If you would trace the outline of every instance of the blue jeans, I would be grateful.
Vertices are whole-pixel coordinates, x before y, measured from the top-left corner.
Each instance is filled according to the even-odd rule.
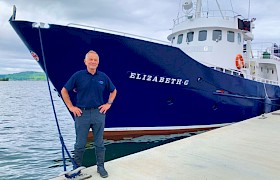
[[[83,110],[82,115],[79,117],[75,117],[75,124],[76,138],[76,142],[74,146],[74,159],[78,166],[81,166],[86,143],[89,130],[92,126],[94,139],[94,144],[96,151],[105,151],[105,149],[103,137],[105,124],[105,119],[106,115],[99,112],[99,109],[92,109],[90,110]]]

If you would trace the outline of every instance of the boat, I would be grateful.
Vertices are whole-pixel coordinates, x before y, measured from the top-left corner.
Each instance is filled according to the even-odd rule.
[[[253,48],[253,34],[255,18],[247,19],[232,10],[202,11],[202,0],[193,1],[187,0],[181,4],[182,9],[179,16],[174,21],[172,32],[167,38],[168,42],[86,25],[73,24],[61,25],[15,20],[16,9],[10,19],[11,25],[29,50],[31,54],[48,76],[54,87],[60,96],[60,91],[66,82],[74,72],[85,68],[83,61],[85,54],[90,50],[95,50],[100,56],[99,70],[105,72],[112,80],[118,91],[117,97],[106,118],[105,139],[118,139],[136,137],[144,135],[181,133],[207,130],[220,127],[241,121],[280,109],[280,58],[278,45],[272,43],[265,48]],[[71,99],[75,101],[75,92],[70,92]]]

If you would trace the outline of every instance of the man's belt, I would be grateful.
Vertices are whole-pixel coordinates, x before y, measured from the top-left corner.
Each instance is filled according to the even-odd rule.
[[[82,110],[89,110],[98,109],[98,107],[78,107]]]

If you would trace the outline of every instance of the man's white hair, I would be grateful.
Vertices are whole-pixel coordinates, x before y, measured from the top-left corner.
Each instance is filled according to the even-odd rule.
[[[97,55],[97,56],[99,60],[99,56],[97,52],[92,50],[90,50],[90,52],[89,50],[87,54],[86,52],[85,58],[86,60],[89,53],[93,53]]]

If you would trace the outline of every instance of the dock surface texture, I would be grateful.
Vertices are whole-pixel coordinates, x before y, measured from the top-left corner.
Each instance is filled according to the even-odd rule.
[[[168,180],[175,180],[179,179],[186,180],[227,180],[231,179],[244,180],[267,180],[280,179],[280,111],[276,111],[272,113],[266,114],[266,119],[260,116],[227,126],[163,145],[137,153],[104,163],[109,175],[106,179],[123,180],[141,180],[145,179]],[[82,170],[83,173],[91,174],[93,179],[102,179],[96,171],[96,165]],[[57,180],[66,179],[63,177],[58,177]]]

